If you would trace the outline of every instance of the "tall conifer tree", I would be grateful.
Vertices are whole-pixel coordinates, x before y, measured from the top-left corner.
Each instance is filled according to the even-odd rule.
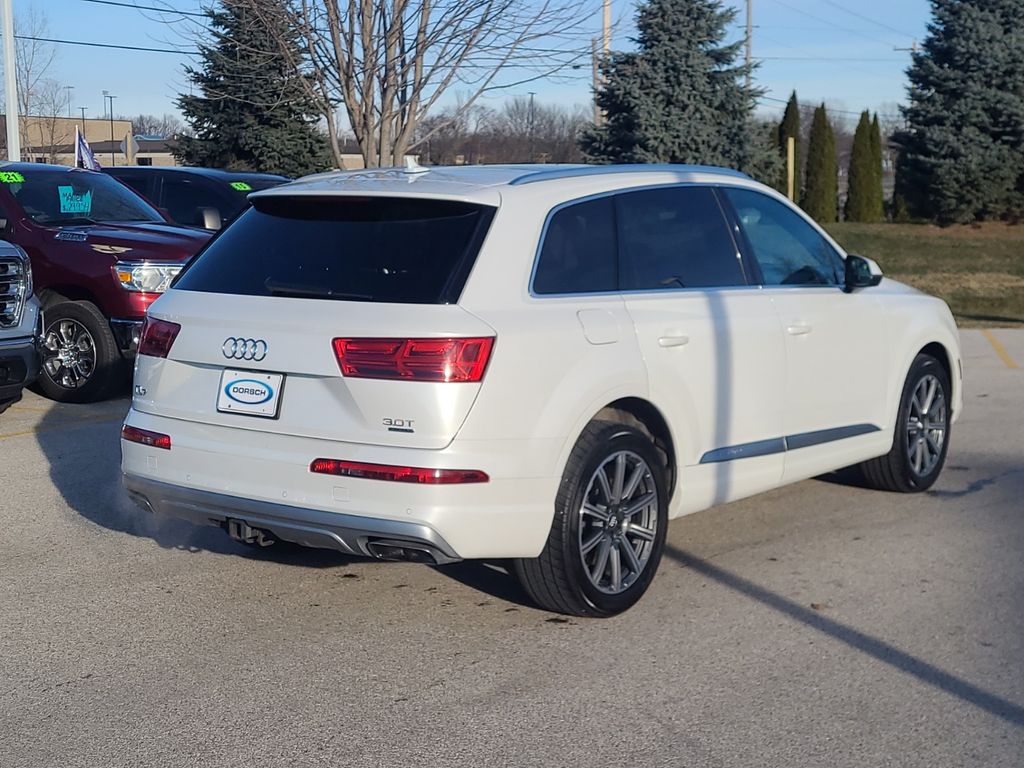
[[[330,165],[326,139],[317,128],[314,108],[307,100],[301,84],[278,51],[275,36],[284,35],[292,39],[296,58],[302,58],[297,34],[286,26],[284,13],[279,14],[281,29],[268,29],[252,11],[241,4],[220,0],[218,5],[205,9],[213,42],[199,46],[202,62],[199,68],[185,68],[189,79],[198,88],[199,94],[179,96],[177,103],[195,136],[182,138],[176,156],[187,165],[206,166],[239,171],[260,171],[295,176],[326,169]]]
[[[825,105],[823,104],[815,110],[809,139],[804,191],[801,200],[801,205],[808,214],[820,223],[829,223],[837,220],[838,208],[838,173],[834,133],[829,122]]]
[[[583,134],[580,147],[591,161],[610,163],[638,163],[661,162],[710,164],[737,168],[772,183],[778,176],[778,158],[767,130],[753,121],[754,104],[763,91],[744,87],[748,68],[739,58],[741,42],[724,42],[736,13],[717,0],[649,0],[638,7],[636,52],[613,52],[601,65],[605,83],[596,92],[596,100],[606,119]]]

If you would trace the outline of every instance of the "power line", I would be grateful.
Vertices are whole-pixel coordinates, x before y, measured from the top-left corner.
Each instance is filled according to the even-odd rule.
[[[21,35],[15,35],[16,39],[65,45],[72,45],[101,48],[148,52],[168,53],[189,56],[198,55],[197,51],[174,49],[134,46],[71,40]]]
[[[136,10],[152,11],[160,13],[171,14],[185,16],[201,17],[205,18],[206,14],[200,12],[184,11],[171,8],[162,8],[154,6],[146,6],[128,2],[119,2],[116,0],[81,0],[85,2],[111,6],[128,8]]]
[[[876,25],[876,26],[906,37],[914,38],[915,36],[897,29],[875,19],[857,12],[849,9],[838,3],[831,0],[821,0],[826,4],[855,17]]]
[[[836,62],[870,62],[903,63],[904,59],[888,58],[837,57],[813,56],[758,56],[759,60],[774,61],[813,61]]]
[[[857,30],[850,28],[841,26],[821,17],[811,13],[782,0],[772,0],[777,4],[782,6],[792,11],[822,23],[831,28],[861,37],[870,41],[892,47],[891,42],[882,40],[881,39]]]

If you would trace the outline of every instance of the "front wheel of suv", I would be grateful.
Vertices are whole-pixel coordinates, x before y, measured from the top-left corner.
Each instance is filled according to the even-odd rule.
[[[919,354],[912,364],[903,388],[895,429],[893,446],[887,455],[860,464],[866,481],[875,489],[906,493],[921,492],[931,487],[937,479],[943,467],[949,445],[951,421],[951,384],[946,370],[938,360],[930,355]]]
[[[36,386],[46,396],[59,402],[80,403],[94,402],[103,399],[108,394],[121,368],[121,356],[107,320],[95,305],[87,301],[67,301],[55,305],[46,311],[40,375]]]
[[[538,558],[516,560],[515,570],[528,595],[543,608],[570,615],[604,617],[622,612],[638,601],[650,585],[663,553],[667,524],[667,486],[663,458],[648,433],[635,426],[596,420],[583,431],[569,458],[555,502],[555,515],[547,543]]]

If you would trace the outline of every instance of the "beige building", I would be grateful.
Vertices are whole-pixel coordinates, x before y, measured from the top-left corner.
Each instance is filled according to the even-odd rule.
[[[99,163],[104,166],[139,165],[169,166],[178,164],[171,152],[175,139],[137,139],[138,151],[130,158],[120,148],[121,142],[132,136],[132,126],[129,120],[87,119],[62,117],[22,116],[20,123],[22,161],[60,164],[69,166],[74,164],[74,140],[76,127],[84,135]],[[0,114],[0,153],[6,157],[6,116]]]

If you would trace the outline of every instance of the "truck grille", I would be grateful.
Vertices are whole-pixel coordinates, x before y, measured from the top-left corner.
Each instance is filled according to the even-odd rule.
[[[28,283],[27,263],[18,258],[6,257],[0,257],[0,328],[9,328],[20,324]]]

